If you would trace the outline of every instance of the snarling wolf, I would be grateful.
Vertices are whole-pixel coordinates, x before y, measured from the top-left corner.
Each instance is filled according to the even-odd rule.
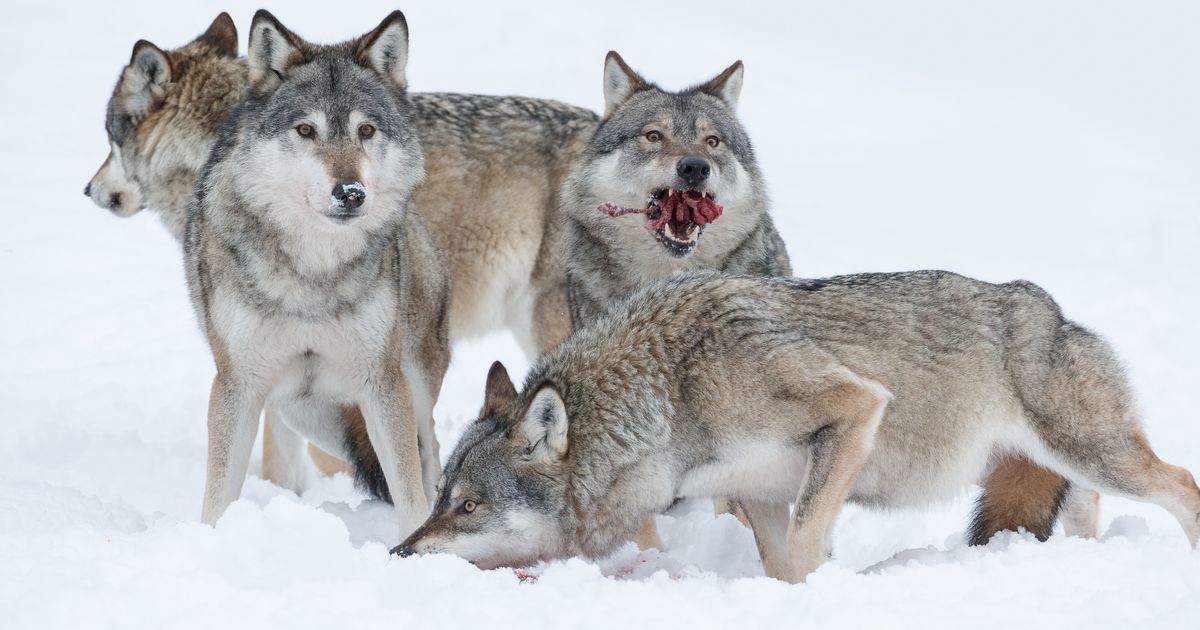
[[[208,467],[202,520],[212,524],[239,494],[262,408],[268,399],[286,428],[331,452],[347,454],[342,408],[358,406],[399,516],[400,532],[411,531],[428,513],[423,475],[431,486],[437,471],[431,414],[449,358],[447,319],[449,289],[444,259],[410,196],[424,174],[423,157],[415,126],[414,107],[405,95],[408,30],[402,14],[394,12],[369,34],[342,44],[322,47],[302,40],[265,11],[258,11],[252,24],[248,58],[248,93],[226,122],[200,181],[188,216],[184,245],[188,282],[201,326],[209,340],[217,367],[210,400]]]
[[[597,116],[588,110],[545,99],[445,93],[410,93],[416,132],[424,151],[426,178],[414,191],[414,199],[446,257],[452,282],[448,327],[453,341],[503,327],[511,328],[530,357],[556,343],[569,333],[564,277],[559,256],[558,190],[596,123]],[[198,176],[217,138],[217,129],[239,99],[247,83],[246,61],[237,57],[237,32],[231,17],[223,12],[200,38],[178,49],[164,49],[139,40],[130,63],[122,72],[108,106],[106,124],[112,151],[84,191],[99,205],[126,217],[145,207],[155,211],[174,236],[182,239],[188,204]],[[342,409],[352,433],[354,470],[360,485],[378,497],[387,498],[386,487],[358,408],[351,406]],[[299,490],[302,474],[276,451],[293,449],[292,437],[278,430],[274,411],[268,406],[264,436],[264,476],[272,482]]]
[[[485,568],[574,555],[604,556],[629,537],[642,521],[681,496],[728,496],[739,500],[749,517],[767,575],[799,582],[826,560],[833,521],[845,500],[876,508],[923,505],[955,494],[977,480],[997,453],[1017,453],[1085,487],[1159,504],[1177,518],[1194,548],[1200,535],[1200,491],[1189,471],[1160,461],[1146,440],[1123,369],[1105,341],[1067,318],[1046,292],[1027,281],[990,284],[943,271],[841,276],[824,280],[772,279],[696,274],[646,288],[536,362],[519,394],[498,363],[489,375],[485,406],[447,461],[432,515],[395,553],[453,552]]]
[[[735,113],[743,81],[744,66],[738,61],[707,83],[677,92],[665,91],[633,71],[616,52],[609,52],[604,67],[605,114],[563,189],[564,250],[571,315],[576,329],[597,318],[605,309],[646,283],[688,270],[712,270],[759,275],[787,276],[791,273],[786,249],[770,218],[765,187],[749,137]]]

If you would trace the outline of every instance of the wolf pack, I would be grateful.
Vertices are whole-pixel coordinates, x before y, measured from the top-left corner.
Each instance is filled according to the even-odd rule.
[[[1200,537],[1200,491],[1188,470],[1160,461],[1147,441],[1124,371],[1109,344],[1065,316],[1047,292],[1027,281],[992,284],[944,271],[855,274],[822,279],[795,279],[784,243],[772,222],[764,179],[737,109],[745,68],[738,61],[706,82],[677,92],[657,86],[611,51],[602,65],[604,113],[541,98],[410,91],[408,24],[398,10],[363,36],[333,45],[311,44],[263,9],[253,16],[245,58],[233,20],[223,12],[195,41],[171,50],[138,40],[112,94],[105,121],[111,152],[84,191],[96,204],[124,217],[151,207],[182,245],[186,282],[216,367],[208,408],[207,468],[201,520],[212,525],[239,496],[262,418],[264,477],[299,492],[313,463],[325,474],[346,470],[368,494],[395,505],[398,556],[451,552],[483,568],[518,567],[567,556],[603,557],[629,541],[661,548],[654,517],[683,498],[710,498],[751,528],[767,576],[800,583],[828,558],[835,517],[847,501],[874,508],[929,505],[981,485],[967,539],[981,545],[998,531],[1023,529],[1044,540],[1061,520],[1066,535],[1096,536],[1099,492],[1156,503],[1177,518],[1193,548]],[[432,415],[456,341],[497,329],[509,329],[534,363],[519,389],[499,361],[487,373],[483,407],[443,463]]]

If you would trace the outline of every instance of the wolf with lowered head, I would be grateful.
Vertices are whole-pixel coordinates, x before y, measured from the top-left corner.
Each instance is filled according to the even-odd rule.
[[[268,400],[287,426],[327,451],[348,456],[343,407],[359,407],[398,514],[402,536],[421,522],[428,510],[417,443],[432,439],[431,411],[448,362],[447,310],[449,291],[445,261],[410,197],[423,175],[423,157],[405,87],[408,32],[402,15],[396,11],[370,33],[341,45],[321,46],[302,41],[265,10],[257,12],[252,23],[248,59],[248,94],[226,122],[201,179],[189,215],[185,243],[186,264],[194,305],[218,366],[210,400],[208,467],[202,520],[211,524],[239,494],[261,411]]]
[[[449,551],[482,566],[519,565],[572,555],[606,556],[648,518],[682,496],[726,496],[738,500],[749,517],[767,575],[798,583],[827,559],[833,520],[846,499],[871,507],[916,506],[955,496],[987,470],[990,457],[1017,452],[1085,487],[1156,503],[1176,517],[1194,548],[1200,535],[1200,491],[1189,471],[1160,461],[1149,446],[1122,367],[1105,341],[1065,317],[1048,294],[1029,282],[991,284],[940,271],[842,276],[824,280],[770,279],[702,274],[680,277],[647,288],[537,361],[519,394],[499,364],[493,366],[480,419],[465,432],[443,471],[433,515],[394,551],[400,555]]]

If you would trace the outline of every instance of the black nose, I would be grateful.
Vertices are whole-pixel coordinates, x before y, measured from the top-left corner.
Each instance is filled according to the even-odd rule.
[[[90,181],[85,187],[83,191],[83,195],[90,197]]]
[[[709,175],[711,170],[711,166],[708,160],[702,157],[694,156],[688,156],[681,159],[677,164],[677,173],[688,185],[694,188],[705,181]]]
[[[391,550],[391,554],[396,555],[402,558],[411,556],[416,552],[411,546],[407,546],[402,544],[396,547]]]
[[[365,187],[360,183],[356,181],[339,181],[334,187],[332,193],[333,198],[344,208],[349,209],[357,209],[364,203],[366,195]]]

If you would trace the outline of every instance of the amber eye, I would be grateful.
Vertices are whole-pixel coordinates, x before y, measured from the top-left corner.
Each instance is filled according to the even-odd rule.
[[[297,132],[301,137],[306,138],[311,138],[315,136],[315,130],[311,125],[306,123],[302,123],[295,128]]]
[[[710,136],[706,138],[706,142],[710,147],[715,148],[719,145],[721,141],[718,137],[714,136]]]
[[[369,139],[376,133],[376,127],[370,124],[363,124],[358,127],[358,133],[360,138],[364,140]]]
[[[466,500],[463,505],[463,510],[467,513],[471,513],[475,510],[477,506],[476,502],[471,500]]]
[[[652,130],[645,134],[645,138],[649,141],[655,143],[662,141],[662,133],[656,130]]]

